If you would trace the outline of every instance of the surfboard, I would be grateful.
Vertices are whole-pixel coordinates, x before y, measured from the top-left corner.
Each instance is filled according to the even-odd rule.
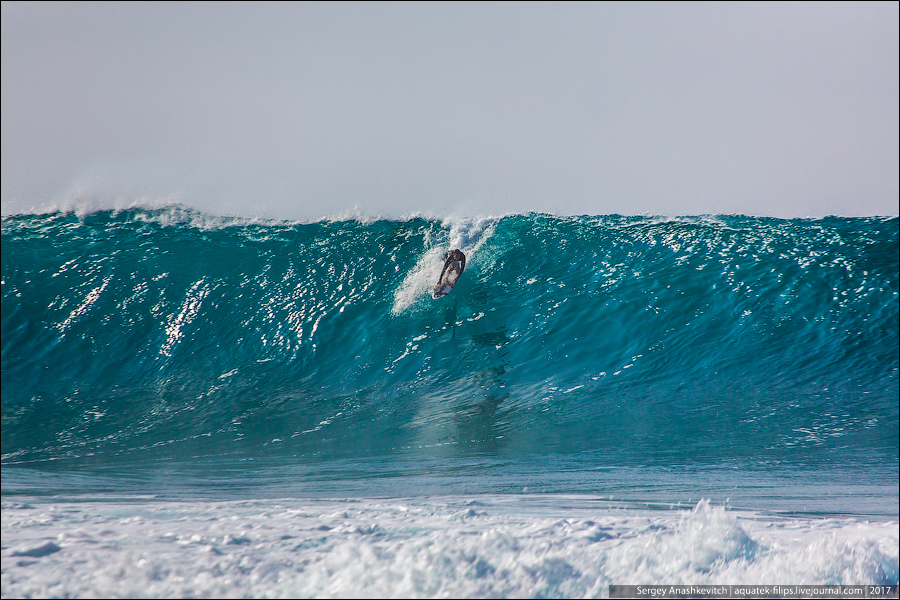
[[[444,277],[435,284],[432,294],[433,299],[438,299],[450,293],[458,281],[460,274],[455,271],[447,272]]]
[[[450,293],[453,288],[449,286],[438,284],[436,284],[433,290],[432,295],[433,299],[437,299],[442,297]]]

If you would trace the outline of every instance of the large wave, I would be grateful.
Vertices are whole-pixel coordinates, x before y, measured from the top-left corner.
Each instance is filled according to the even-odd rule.
[[[895,464],[898,441],[898,218],[838,218],[787,220],[734,216],[692,218],[509,216],[494,219],[261,222],[211,217],[182,209],[134,209],[78,215],[67,212],[2,218],[2,451],[4,465],[54,459],[135,461],[148,456],[287,455],[319,459],[431,451],[509,455],[576,452],[599,464],[641,464],[797,456],[819,461],[872,452]],[[467,270],[452,294],[435,302],[427,293],[440,268],[440,254],[457,246],[468,254]]]

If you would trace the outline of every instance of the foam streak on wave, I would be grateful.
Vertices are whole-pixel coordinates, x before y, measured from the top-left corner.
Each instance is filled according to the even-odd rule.
[[[477,252],[492,233],[495,219],[448,219],[441,224],[443,228],[449,227],[449,232],[443,231],[436,236],[426,235],[426,244],[429,248],[422,255],[395,292],[393,306],[390,312],[394,315],[399,315],[409,308],[432,288],[438,277],[443,264],[442,257],[448,249],[459,248],[467,255],[467,265],[470,266],[477,261]]]

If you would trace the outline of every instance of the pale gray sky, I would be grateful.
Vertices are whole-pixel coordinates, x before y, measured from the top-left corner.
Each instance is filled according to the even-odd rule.
[[[564,214],[664,214],[739,213],[770,216],[897,215],[899,188],[900,13],[897,3],[781,4],[541,4],[184,4],[2,3],[2,213],[6,214],[58,206],[106,206],[177,201],[211,213],[284,218],[313,218],[356,210],[368,216],[401,216],[408,213],[485,215],[534,210]]]

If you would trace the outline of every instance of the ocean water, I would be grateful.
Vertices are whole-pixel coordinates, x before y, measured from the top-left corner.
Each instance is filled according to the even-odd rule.
[[[5,596],[504,597],[592,597],[608,595],[609,584],[744,583],[898,583],[898,414],[900,243],[897,218],[774,219],[738,216],[670,218],[525,214],[483,219],[326,220],[296,223],[213,217],[183,207],[4,216],[2,224],[2,590]],[[429,296],[445,251],[457,246],[468,255],[467,269],[453,293],[436,301]]]

